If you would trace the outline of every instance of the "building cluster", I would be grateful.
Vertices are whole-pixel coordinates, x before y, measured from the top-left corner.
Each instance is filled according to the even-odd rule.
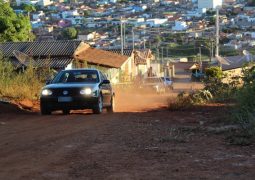
[[[65,28],[70,27],[76,28],[78,32],[77,39],[82,40],[95,47],[102,48],[116,49],[124,46],[125,48],[138,47],[143,47],[146,42],[154,43],[153,39],[162,32],[176,33],[181,32],[185,32],[187,37],[194,38],[210,36],[211,38],[215,38],[215,9],[219,7],[220,15],[220,27],[221,29],[220,38],[225,40],[223,45],[236,49],[255,45],[255,7],[248,6],[248,1],[244,0],[143,0],[139,1],[127,0],[88,0],[84,1],[78,0],[36,0],[32,1],[28,0],[16,0],[17,7],[23,4],[32,4],[36,6],[37,12],[31,12],[31,22],[35,36],[36,34],[36,40],[52,40],[63,39],[61,33]],[[21,9],[16,9],[16,13],[22,13]],[[121,38],[121,27],[122,27],[123,33]]]

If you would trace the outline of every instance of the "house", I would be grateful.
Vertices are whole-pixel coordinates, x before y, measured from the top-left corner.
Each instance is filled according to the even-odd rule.
[[[28,0],[16,0],[16,2],[17,6],[21,6],[23,4],[31,4],[36,5],[36,4],[42,7],[48,6],[52,4],[54,2],[50,0],[32,0],[34,1]]]
[[[44,23],[39,20],[35,21],[32,21],[30,22],[32,26],[33,29],[38,28],[39,28],[43,27]]]
[[[25,65],[25,66],[32,61],[34,66],[43,68],[48,67],[52,68],[56,70],[61,70],[67,68],[74,60],[73,54],[83,45],[82,41],[74,41],[63,40],[59,41],[40,41],[30,42],[12,42],[0,43],[0,52],[2,52],[4,57],[11,60],[11,61],[18,69]]]
[[[148,76],[148,72],[151,67],[151,61],[155,59],[150,49],[139,50],[125,49],[123,51],[123,55],[130,57],[132,60],[132,76],[142,76],[146,77]],[[121,55],[121,49],[110,49],[106,50]],[[151,70],[154,71],[154,69]]]
[[[90,67],[96,68],[100,68],[103,72],[107,74],[108,78],[110,79],[112,83],[117,83],[121,81],[131,81],[133,76],[132,72],[134,64],[133,66],[132,58],[125,55],[116,54],[109,51],[104,50],[90,47],[87,43],[86,45],[81,48],[76,52],[75,53],[75,57],[81,67],[85,65],[86,63]]]
[[[42,18],[45,17],[45,13],[43,11],[39,11],[37,12],[32,14],[32,18],[33,20],[37,20]]]
[[[182,31],[187,29],[188,27],[185,21],[175,21],[175,26],[172,27],[172,30],[177,31]]]
[[[63,11],[62,14],[62,18],[65,19],[69,17],[75,16],[79,16],[79,14],[77,10],[72,10],[68,11]]]
[[[67,17],[64,19],[70,21],[72,25],[82,25],[83,23],[83,17],[81,16],[69,16],[71,17]]]
[[[156,18],[154,19],[148,19],[146,20],[146,24],[150,27],[159,27],[168,21],[168,19],[160,19]]]
[[[0,50],[5,58],[10,60],[14,64],[16,68],[26,67],[30,62],[33,66],[41,68],[52,68],[58,71],[65,69],[88,67],[92,67],[100,69],[106,73],[108,77],[113,83],[117,83],[121,81],[131,81],[135,76],[140,75],[145,75],[150,67],[150,62],[153,56],[150,50],[135,51],[131,50],[126,51],[126,54],[121,55],[120,51],[118,50],[107,51],[105,50],[93,48],[89,45],[81,41],[75,40],[61,40],[57,41],[46,41],[24,42],[12,42],[0,43]]]
[[[217,65],[221,66],[224,73],[228,75],[227,76],[224,80],[224,82],[228,83],[231,82],[233,77],[240,77],[242,74],[242,69],[244,64],[250,61],[254,61],[255,60],[255,56],[249,56],[251,57],[243,56],[231,56],[227,57],[224,57],[224,62],[221,61],[221,65],[219,60],[216,65]]]

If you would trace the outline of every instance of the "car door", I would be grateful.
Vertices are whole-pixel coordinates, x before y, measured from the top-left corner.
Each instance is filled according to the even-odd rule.
[[[101,87],[101,91],[103,96],[103,102],[105,106],[107,106],[111,104],[111,96],[112,92],[111,85],[109,84],[101,83],[105,80],[107,80],[106,76],[102,73],[100,72],[101,85],[100,89]]]

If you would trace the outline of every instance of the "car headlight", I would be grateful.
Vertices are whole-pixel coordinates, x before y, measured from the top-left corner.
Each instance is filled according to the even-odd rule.
[[[85,95],[91,95],[92,93],[92,89],[90,88],[86,88],[82,90],[81,89],[80,94]]]
[[[46,89],[42,90],[42,93],[40,93],[44,96],[47,96],[52,95],[52,91],[48,89]]]

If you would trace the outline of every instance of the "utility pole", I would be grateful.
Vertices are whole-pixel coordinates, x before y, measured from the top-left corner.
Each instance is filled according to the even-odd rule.
[[[164,53],[163,46],[161,49],[162,53],[161,51],[162,54],[161,59],[161,64],[163,64]]]
[[[202,64],[201,51],[201,45],[199,48],[200,62],[200,71],[202,74]]]
[[[216,49],[215,56],[219,56],[219,6],[217,6],[216,9]]]
[[[134,27],[132,27],[132,43],[133,51],[135,49],[134,36]]]
[[[122,25],[123,27],[122,20],[122,16],[120,20],[121,32],[121,53],[123,56],[123,28]]]
[[[211,40],[211,60],[214,56],[214,42],[215,41]]]
[[[157,61],[159,61],[160,60],[159,55],[159,46],[157,49]]]
[[[144,48],[145,49],[146,49],[145,38],[143,38]],[[146,30],[144,30],[144,36],[146,34]]]
[[[199,48],[199,56],[200,56],[199,60],[201,63],[201,45]]]
[[[124,38],[123,41],[123,47],[126,48],[126,23],[124,21],[123,26],[123,30],[124,28],[123,32],[124,36],[122,37]]]

